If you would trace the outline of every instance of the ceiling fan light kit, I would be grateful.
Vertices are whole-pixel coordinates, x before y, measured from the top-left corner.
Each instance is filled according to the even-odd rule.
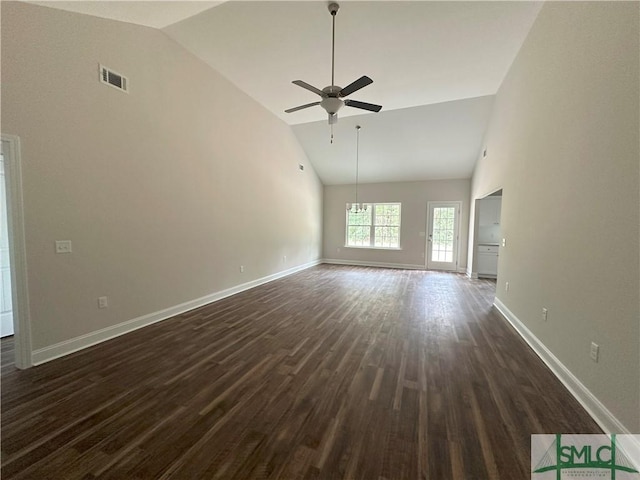
[[[363,76],[343,88],[335,85],[334,75],[335,71],[335,19],[339,8],[339,4],[333,2],[328,4],[328,9],[332,17],[332,60],[331,85],[326,87],[321,90],[301,80],[296,80],[291,82],[318,95],[323,99],[320,101],[307,104],[285,110],[286,113],[290,113],[307,108],[319,105],[328,113],[328,121],[330,125],[337,123],[338,118],[337,114],[343,105],[374,112],[379,112],[382,106],[343,98],[374,82],[367,76]]]

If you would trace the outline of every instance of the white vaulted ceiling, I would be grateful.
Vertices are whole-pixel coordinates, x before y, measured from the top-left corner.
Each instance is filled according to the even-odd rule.
[[[344,118],[334,127],[334,144],[329,143],[329,129],[325,121],[294,125],[293,129],[320,177],[328,184],[355,183],[356,136],[355,125],[361,125],[359,155],[359,182],[372,183],[437,179],[470,178],[483,136],[487,119],[491,111],[493,96],[485,96],[462,100],[355,116]]]
[[[156,28],[160,29],[223,3],[222,1],[157,1],[145,0],[141,1],[111,0],[78,0],[64,1],[52,0],[46,1],[30,0],[29,3],[110,19]]]
[[[371,77],[374,83],[352,94],[349,98],[383,105],[383,110],[378,114],[347,107],[339,111],[340,121],[334,128],[335,142],[330,144],[326,113],[319,106],[289,114],[284,113],[285,109],[319,100],[315,94],[290,83],[298,78],[321,89],[331,83],[331,18],[325,1],[131,2],[35,2],[41,4],[158,27],[291,126],[324,184],[352,183],[355,163],[355,123],[362,125],[361,146],[361,178],[363,182],[418,180],[441,178],[469,178],[482,145],[482,139],[490,113],[492,100],[540,10],[541,2],[427,1],[341,1],[336,23],[336,83],[343,87],[363,75]]]

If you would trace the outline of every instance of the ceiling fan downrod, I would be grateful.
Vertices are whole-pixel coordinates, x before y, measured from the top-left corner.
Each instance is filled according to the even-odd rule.
[[[334,75],[335,69],[335,26],[336,16],[339,9],[339,4],[334,2],[328,5],[329,11],[332,16],[332,63],[331,82],[331,86],[335,85]]]

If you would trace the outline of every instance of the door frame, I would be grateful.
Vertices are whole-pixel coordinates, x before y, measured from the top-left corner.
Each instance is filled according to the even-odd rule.
[[[473,220],[472,229],[470,232],[467,270],[466,274],[470,279],[478,279],[477,253],[478,247],[478,241],[480,222],[480,201],[495,194],[500,191],[502,200],[504,203],[504,188],[500,186],[489,191],[483,195],[479,196],[474,199],[472,204],[473,208]],[[501,226],[501,235],[504,239],[504,233]],[[501,219],[502,217],[502,205],[501,207]]]
[[[454,246],[454,265],[452,269],[431,269],[434,270],[440,270],[458,272],[460,255],[460,228],[462,207],[463,201],[429,201],[427,204],[425,254],[425,269],[429,270],[430,237],[431,233],[432,221],[431,215],[432,207],[441,206],[455,206],[457,210],[455,225],[456,236]]]
[[[5,166],[5,182],[7,202],[7,220],[9,235],[9,253],[11,265],[11,279],[15,353],[15,364],[17,368],[22,369],[30,368],[32,364],[32,348],[27,273],[27,268],[23,203],[21,157],[20,140],[18,136],[1,133],[0,135]]]

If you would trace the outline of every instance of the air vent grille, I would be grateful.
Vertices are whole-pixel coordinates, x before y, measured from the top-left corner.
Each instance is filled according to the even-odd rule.
[[[107,67],[100,65],[100,81],[105,84],[124,92],[128,92],[129,84],[128,79],[124,76]]]

